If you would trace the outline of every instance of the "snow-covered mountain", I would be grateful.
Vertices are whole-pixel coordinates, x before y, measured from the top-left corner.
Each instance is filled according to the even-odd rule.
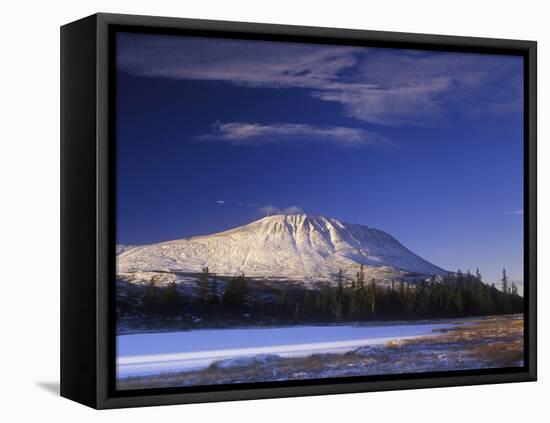
[[[410,251],[390,235],[382,231],[361,225],[342,222],[336,219],[302,214],[290,215],[275,215],[266,217],[241,227],[215,234],[134,247],[117,256],[117,274],[134,280],[137,275],[161,272],[200,272],[207,265],[211,272],[221,275],[238,275],[242,273],[250,277],[304,281],[332,280],[340,268],[349,276],[353,276],[362,263],[367,277],[385,278],[414,275],[419,276],[443,275],[448,272],[432,264]]]
[[[136,247],[135,245],[117,244],[116,247],[116,255],[122,254],[123,253],[131,249]]]

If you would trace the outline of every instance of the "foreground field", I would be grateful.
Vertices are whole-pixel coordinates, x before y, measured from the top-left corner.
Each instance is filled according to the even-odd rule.
[[[117,336],[117,377],[122,378],[201,370],[206,368],[216,362],[223,362],[225,366],[235,363],[244,363],[252,357],[307,357],[313,354],[342,354],[367,346],[382,346],[391,341],[398,339],[412,339],[433,334],[435,329],[449,328],[455,325],[450,321],[415,321],[413,322],[376,322],[368,324],[326,325],[305,325],[257,328],[207,329],[187,331],[122,335]]]
[[[118,379],[117,388],[122,390],[182,386],[293,380],[368,375],[377,375],[489,368],[515,367],[523,365],[523,317],[519,315],[462,320],[456,319],[456,325],[449,328],[435,330],[433,335],[407,340],[393,340],[383,345],[361,347],[343,354],[316,354],[304,357],[282,357],[275,355],[260,355],[217,361],[206,368],[200,370]]]

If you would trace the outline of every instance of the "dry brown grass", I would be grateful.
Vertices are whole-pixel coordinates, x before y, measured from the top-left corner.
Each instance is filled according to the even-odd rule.
[[[130,389],[234,383],[320,378],[346,376],[371,375],[510,367],[521,366],[523,362],[523,318],[519,316],[500,316],[475,320],[457,321],[457,326],[439,331],[435,335],[409,340],[397,340],[388,342],[385,346],[365,347],[343,354],[316,354],[305,357],[284,358],[275,356],[261,357],[248,363],[229,366],[215,362],[206,369],[142,377],[135,377],[118,380],[118,389]]]

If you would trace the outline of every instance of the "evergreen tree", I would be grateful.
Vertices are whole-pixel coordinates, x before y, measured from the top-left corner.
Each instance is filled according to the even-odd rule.
[[[342,296],[338,296],[334,298],[332,307],[332,311],[335,317],[336,321],[342,321],[344,317],[343,312]]]
[[[480,268],[476,269],[476,276],[475,274],[476,279],[478,282],[482,282],[482,277],[480,272],[479,269]]]
[[[180,295],[177,289],[177,286],[175,282],[170,282],[163,290],[160,298],[160,302],[162,309],[171,312],[176,311],[181,301]]]
[[[156,277],[152,277],[147,285],[145,289],[143,300],[143,304],[146,311],[151,312],[156,311],[158,304],[158,289],[156,283],[157,279]]]
[[[310,294],[310,290],[308,289],[306,289],[304,296],[303,302],[304,306],[304,312],[311,312],[313,308],[312,305],[312,297]]]
[[[506,294],[509,293],[508,279],[505,268],[503,268],[501,282],[501,288],[502,292]]]
[[[488,285],[483,285],[482,295],[481,310],[482,314],[492,314],[494,311],[494,304],[491,292],[491,287],[487,286]]]
[[[357,318],[361,316],[365,302],[364,300],[365,292],[365,280],[364,267],[362,263],[359,270],[356,274],[356,277],[352,285],[350,297],[349,313],[351,318]]]
[[[375,316],[376,308],[376,282],[374,278],[372,278],[370,283],[369,290],[369,306],[371,315]]]
[[[300,317],[302,313],[302,309],[303,307],[301,303],[296,303],[295,307],[294,314],[293,318],[296,320]]]
[[[347,319],[360,321],[376,318],[391,319],[414,318],[431,318],[516,313],[522,312],[522,300],[518,295],[518,289],[514,282],[510,283],[504,269],[502,279],[503,289],[499,290],[482,282],[481,272],[477,268],[475,273],[458,271],[442,278],[434,275],[423,281],[415,281],[412,285],[403,278],[399,280],[384,280],[366,279],[364,267],[360,265],[351,286],[346,284],[343,270],[339,269],[332,284],[324,284],[318,289],[293,290],[291,298],[285,289],[279,290],[279,304],[264,303],[260,300],[247,304],[248,292],[247,279],[242,275],[225,281],[221,300],[223,307],[235,307],[240,312],[237,307],[265,307],[261,312],[266,313],[274,312],[276,318],[293,319],[297,322],[312,321],[322,322],[331,321],[341,322]],[[155,276],[145,288],[138,290],[139,299],[135,307],[125,294],[117,297],[117,313],[125,314],[142,310],[158,313],[176,310],[182,299],[175,283],[170,283],[164,288],[158,288],[158,276]],[[214,304],[218,282],[206,266],[201,274],[197,276],[197,300],[204,304]]]
[[[464,307],[464,298],[462,288],[459,284],[455,289],[454,300],[454,304],[455,312],[459,315],[461,315],[463,311]]]
[[[219,303],[218,290],[218,282],[215,274],[212,274],[210,278],[209,277],[208,294],[208,303],[214,305],[218,304]]]
[[[239,307],[244,305],[246,301],[246,297],[248,293],[248,284],[245,275],[241,274],[240,276],[231,279],[227,284],[224,292],[222,296],[222,302],[224,306],[235,307]]]
[[[502,293],[500,296],[500,311],[506,313],[510,313],[511,311],[510,290],[510,286],[509,286],[507,274],[505,268],[503,268],[501,280],[501,289]]]
[[[349,317],[353,319],[357,319],[361,314],[361,304],[360,293],[358,289],[352,289],[350,295],[349,313]]]
[[[360,266],[360,268],[356,275],[356,279],[355,288],[358,290],[362,290],[365,286],[365,280],[364,267],[362,263]]]
[[[403,307],[405,306],[406,302],[406,296],[405,283],[403,278],[401,278],[399,284],[399,298],[400,306]]]
[[[342,269],[340,268],[336,278],[336,292],[334,296],[333,312],[334,312],[337,321],[340,321],[344,319],[345,298],[344,289],[344,278]]]
[[[319,294],[317,293],[315,294],[314,305],[314,310],[317,312],[321,312],[321,298]]]
[[[411,314],[413,306],[413,304],[411,300],[412,298],[412,291],[410,283],[406,282],[405,299],[405,310],[404,310],[407,315]]]
[[[465,278],[465,283],[462,288],[463,308],[464,313],[468,313],[475,308],[476,296],[477,295],[476,288],[475,279],[468,268]]]
[[[287,294],[285,289],[281,289],[280,292],[279,299],[279,303],[282,307],[286,307],[287,305]]]
[[[321,311],[326,314],[330,313],[331,309],[331,292],[329,284],[325,284],[321,289]]]
[[[337,275],[336,279],[337,291],[337,296],[341,298],[343,296],[344,286],[344,281],[343,272],[341,268],[340,268]]]
[[[429,299],[430,299],[429,292],[429,285],[423,280],[420,285],[416,287],[415,291],[416,303],[417,311],[419,315],[424,316],[429,315],[429,311],[430,306]]]
[[[209,267],[204,267],[201,274],[199,276],[195,290],[196,296],[196,300],[203,303],[207,304],[209,301]]]

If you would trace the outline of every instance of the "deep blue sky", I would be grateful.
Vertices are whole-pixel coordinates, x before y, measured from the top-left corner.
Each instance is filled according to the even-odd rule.
[[[119,34],[117,56],[117,243],[140,244],[212,233],[244,224],[264,216],[267,209],[286,211],[300,210],[386,230],[414,252],[448,270],[479,268],[487,281],[497,279],[504,265],[513,279],[522,280],[523,139],[522,130],[522,61],[519,57],[378,49],[133,34]]]

